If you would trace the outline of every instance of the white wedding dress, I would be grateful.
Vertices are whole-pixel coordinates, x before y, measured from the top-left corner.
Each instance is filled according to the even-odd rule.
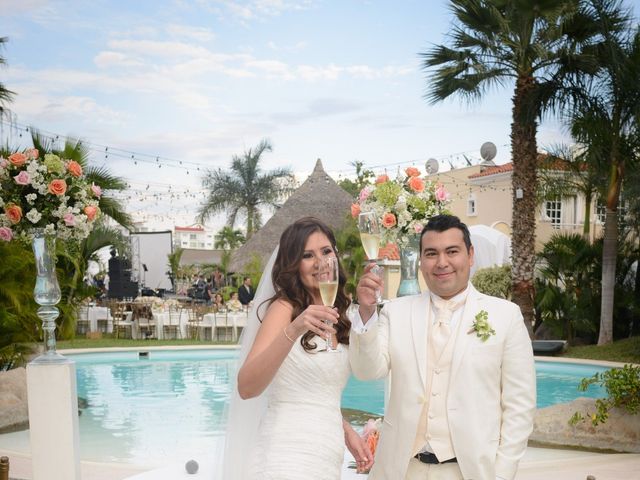
[[[258,429],[255,447],[250,453],[248,480],[340,480],[345,444],[340,407],[341,395],[350,374],[347,345],[338,345],[338,352],[325,352],[325,341],[319,337],[313,337],[312,342],[318,344],[317,351],[306,352],[297,340],[272,381],[267,397],[267,407]]]

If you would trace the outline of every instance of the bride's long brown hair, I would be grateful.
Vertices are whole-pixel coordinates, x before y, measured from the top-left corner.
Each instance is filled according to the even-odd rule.
[[[280,237],[279,248],[272,271],[272,282],[276,291],[275,295],[267,301],[270,303],[280,298],[293,306],[291,321],[303,312],[308,306],[313,304],[313,298],[310,292],[304,287],[299,274],[299,269],[303,256],[307,239],[314,233],[319,232],[325,235],[329,240],[339,262],[339,287],[334,305],[337,309],[339,316],[338,322],[334,325],[338,342],[348,346],[351,323],[346,314],[349,305],[349,301],[344,291],[346,276],[344,272],[337,253],[335,236],[329,227],[320,220],[313,217],[303,217],[287,227]],[[313,350],[318,346],[310,340],[315,334],[309,330],[301,338],[301,344],[306,351]]]

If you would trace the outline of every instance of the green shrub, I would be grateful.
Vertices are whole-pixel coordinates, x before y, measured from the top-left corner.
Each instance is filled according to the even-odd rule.
[[[603,373],[596,373],[593,377],[582,379],[578,389],[583,392],[592,384],[599,384],[605,388],[609,396],[604,399],[597,399],[595,403],[596,407],[596,412],[586,414],[586,417],[579,412],[574,413],[569,422],[572,426],[581,421],[590,420],[594,427],[601,423],[605,423],[609,415],[609,411],[613,408],[622,408],[632,415],[640,413],[640,367],[627,364],[622,368],[614,368]]]
[[[473,286],[479,291],[485,294],[506,299],[510,299],[511,295],[511,266],[507,264],[506,265],[491,267],[480,269],[475,273],[472,279]]]

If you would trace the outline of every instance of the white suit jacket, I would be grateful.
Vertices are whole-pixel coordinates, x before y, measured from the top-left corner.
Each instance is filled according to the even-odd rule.
[[[446,406],[453,447],[464,479],[493,480],[498,476],[508,480],[513,479],[533,428],[533,421],[536,405],[536,383],[532,346],[519,307],[511,302],[482,294],[470,285],[454,349]],[[385,305],[376,324],[362,335],[351,330],[349,356],[354,375],[363,380],[383,378],[391,371],[390,395],[383,422],[380,441],[369,480],[399,480],[405,477],[411,455],[426,391],[427,333],[432,324],[430,296],[427,292],[420,295],[399,298]],[[483,342],[471,329],[476,315],[483,310],[488,313],[488,322],[496,333]]]

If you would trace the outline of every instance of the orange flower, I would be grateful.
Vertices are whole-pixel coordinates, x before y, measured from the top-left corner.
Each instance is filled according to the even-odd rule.
[[[379,436],[380,436],[378,431],[373,431],[367,436],[366,441],[368,447],[372,455],[375,456],[376,448],[377,450],[377,445],[379,440]]]
[[[396,224],[396,218],[394,214],[392,213],[386,213],[383,215],[382,222],[383,226],[388,229],[394,227]]]
[[[35,148],[30,148],[25,151],[25,153],[29,158],[33,159],[37,159],[39,156],[39,151]]]
[[[9,160],[13,165],[18,167],[23,166],[27,159],[27,157],[25,154],[17,152],[9,156]]]
[[[21,207],[17,205],[13,204],[8,204],[5,208],[5,213],[8,220],[13,224],[19,223],[23,215]]]
[[[381,184],[386,182],[390,180],[389,179],[388,175],[384,174],[378,176],[375,181],[375,184]]]
[[[89,221],[93,221],[96,217],[99,211],[97,207],[92,205],[88,205],[83,210]]]
[[[351,214],[353,218],[356,218],[361,213],[361,209],[359,204],[356,203],[351,205]]]
[[[417,176],[413,176],[409,179],[408,183],[409,187],[415,192],[419,193],[423,191],[424,191],[425,185],[424,181],[419,177]]]
[[[405,171],[406,175],[410,177],[416,177],[420,176],[420,172],[417,168],[413,167],[408,167]]]
[[[49,194],[50,193],[59,196],[63,195],[66,191],[67,190],[67,186],[66,182],[62,179],[56,179],[51,181],[48,187]]]
[[[82,175],[83,171],[81,165],[77,162],[72,160],[67,163],[67,170],[72,176],[77,177],[83,176]]]

